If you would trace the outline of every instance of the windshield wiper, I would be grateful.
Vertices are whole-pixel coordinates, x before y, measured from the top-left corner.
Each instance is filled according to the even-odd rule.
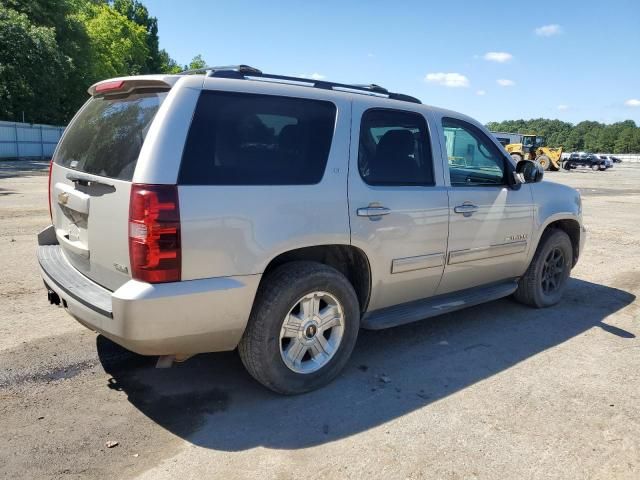
[[[85,175],[73,173],[68,173],[66,176],[67,179],[71,181],[75,184],[79,184],[84,186],[99,185],[114,188],[113,184],[105,182],[101,180],[96,180],[91,177]]]

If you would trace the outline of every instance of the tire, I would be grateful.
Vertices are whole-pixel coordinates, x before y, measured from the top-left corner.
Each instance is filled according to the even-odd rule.
[[[592,170],[594,171],[598,171],[600,170],[600,166],[596,164],[592,164],[591,167]]]
[[[550,158],[545,155],[541,155],[536,158],[536,160],[542,167],[545,171],[549,170],[551,163]]]
[[[280,266],[262,280],[246,329],[238,347],[241,360],[251,376],[266,387],[278,393],[287,395],[304,393],[324,386],[339,374],[349,360],[358,335],[360,319],[360,308],[354,288],[342,274],[333,268],[320,263],[305,261],[296,261]],[[340,323],[323,330],[321,317],[323,310],[327,316],[333,315],[332,324],[341,316]],[[316,316],[303,314],[303,309],[307,312],[314,311]],[[305,353],[298,356],[291,352],[302,352],[303,348]],[[317,302],[318,308],[311,308]],[[331,347],[333,353],[327,354]],[[320,340],[321,335],[326,341]]]
[[[550,229],[544,232],[531,262],[526,272],[520,279],[514,297],[519,302],[537,308],[544,308],[557,304],[561,299],[570,274],[573,257],[573,249],[570,238],[564,231],[557,229]],[[562,256],[562,269],[555,274],[555,269],[544,268],[547,262],[558,265],[560,261],[554,256],[558,251]],[[556,289],[545,288],[544,276],[547,272],[554,277]],[[546,286],[550,287],[551,282],[547,279]]]
[[[523,160],[523,156],[521,154],[517,153],[511,153],[510,155],[513,160],[517,163]]]

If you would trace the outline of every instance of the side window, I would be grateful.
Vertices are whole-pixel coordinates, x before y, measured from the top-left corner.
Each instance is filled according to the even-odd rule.
[[[483,186],[502,185],[506,183],[505,168],[506,170],[505,158],[492,141],[478,128],[466,122],[451,118],[443,118],[442,122],[446,144],[451,182],[452,186]]]
[[[358,159],[358,166],[361,177],[368,185],[393,186],[425,186],[434,185],[433,176],[433,163],[427,126],[424,116],[411,112],[383,109],[370,109],[363,114],[361,122]]]
[[[198,101],[183,153],[178,183],[185,185],[305,185],[319,183],[324,173],[332,141],[337,108],[332,102],[277,96],[215,91],[203,91]]]

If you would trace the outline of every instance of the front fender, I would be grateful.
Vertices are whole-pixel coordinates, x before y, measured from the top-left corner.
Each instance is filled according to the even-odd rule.
[[[582,204],[580,194],[576,189],[563,185],[545,181],[532,186],[532,193],[535,206],[534,213],[534,226],[532,238],[532,247],[528,254],[528,261],[531,261],[544,232],[551,224],[562,221],[568,221],[575,222],[579,236],[579,241],[578,255],[583,251],[586,233],[582,218]]]

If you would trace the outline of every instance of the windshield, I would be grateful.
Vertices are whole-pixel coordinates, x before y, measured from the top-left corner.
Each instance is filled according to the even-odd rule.
[[[533,146],[535,142],[535,137],[531,136],[523,136],[523,138],[522,142],[523,146],[528,147]]]
[[[125,97],[94,97],[88,101],[67,129],[55,155],[54,162],[59,165],[83,172],[123,180],[131,180],[133,175],[139,154],[151,123],[168,92],[133,93]]]

